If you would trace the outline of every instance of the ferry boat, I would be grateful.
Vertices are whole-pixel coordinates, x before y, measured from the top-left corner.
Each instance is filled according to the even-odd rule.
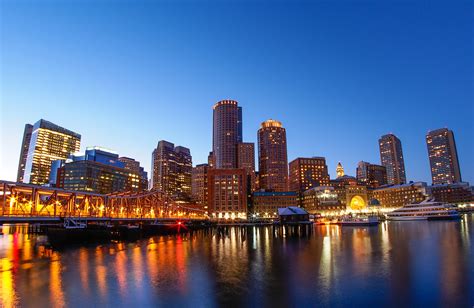
[[[375,226],[379,224],[379,220],[377,216],[356,216],[352,217],[348,216],[346,217],[345,217],[340,221],[340,225],[343,226]]]
[[[461,216],[457,210],[451,204],[440,202],[435,201],[432,199],[428,199],[418,203],[414,203],[408,204],[401,208],[395,210],[388,214],[387,213],[388,220],[397,221],[422,220],[437,220],[456,219],[460,219]]]

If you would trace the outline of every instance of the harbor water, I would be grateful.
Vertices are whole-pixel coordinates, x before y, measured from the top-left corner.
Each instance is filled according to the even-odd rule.
[[[271,307],[360,306],[364,305],[393,306],[474,307],[474,216],[468,215],[459,221],[384,222],[374,227],[343,227],[335,225],[311,225],[312,232],[302,235],[274,232],[272,226],[258,227],[229,227],[223,232],[208,230],[185,234],[150,237],[133,242],[117,242],[68,247],[57,250],[50,248],[45,235],[27,233],[25,227],[4,225],[0,236],[1,306],[48,307],[134,306],[139,307],[209,307],[232,306]]]

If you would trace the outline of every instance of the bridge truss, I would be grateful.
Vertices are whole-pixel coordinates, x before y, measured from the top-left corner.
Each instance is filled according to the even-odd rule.
[[[160,191],[127,192],[103,195],[90,192],[72,191],[51,187],[4,181],[0,181],[0,217],[65,217],[116,218],[138,219],[149,218],[207,218],[206,212],[188,203],[175,201]]]

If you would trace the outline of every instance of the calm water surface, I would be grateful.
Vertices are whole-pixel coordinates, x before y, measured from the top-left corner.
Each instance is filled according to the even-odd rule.
[[[208,233],[196,233],[191,235],[156,237],[133,243],[114,243],[106,245],[73,248],[57,251],[45,248],[45,236],[21,234],[17,228],[3,227],[4,235],[0,235],[0,257],[1,275],[0,296],[3,306],[56,307],[124,306],[205,307],[230,306],[349,306],[370,304],[396,306],[423,306],[474,307],[474,216],[465,216],[462,221],[430,222],[388,222],[376,227],[361,228],[332,226],[314,226],[314,232],[308,237],[291,237],[273,233],[271,227],[232,229],[226,237]]]

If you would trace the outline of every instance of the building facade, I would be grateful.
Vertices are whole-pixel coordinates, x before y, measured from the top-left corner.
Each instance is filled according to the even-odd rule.
[[[52,161],[58,160],[67,159],[69,155],[80,150],[80,145],[81,135],[42,119],[34,124],[32,131],[27,157],[23,182],[27,183],[40,185],[47,184],[49,181]]]
[[[258,146],[259,168],[259,181],[260,189],[271,191],[288,191],[288,169],[287,148],[286,131],[281,122],[274,120],[268,120],[263,122],[258,132]]]
[[[341,201],[334,187],[328,186],[320,186],[309,189],[303,193],[303,208],[311,214],[331,214],[346,210],[346,203]]]
[[[24,130],[21,147],[17,175],[17,182],[23,182],[28,152],[29,152],[29,144],[30,144],[33,127],[34,126],[30,124],[26,124]]]
[[[191,185],[192,169],[192,157],[189,149],[181,146],[176,146],[172,143],[167,141],[161,140],[152,154],[152,183],[151,188],[159,190],[163,192],[177,200],[185,200],[190,199],[192,191]]]
[[[362,161],[358,163],[357,170],[357,180],[361,183],[365,185],[370,188],[376,188],[382,186],[387,185],[387,174],[386,169],[384,166],[373,164],[366,162]]]
[[[278,208],[292,207],[296,207],[298,204],[298,193],[293,191],[281,192],[267,192],[260,191],[252,193],[252,204],[253,208],[252,217],[254,214],[256,218],[278,218]]]
[[[93,192],[102,194],[106,194],[129,191],[140,191],[147,188],[141,180],[141,174],[126,168],[125,164],[120,161],[117,153],[100,147],[91,147],[86,149],[84,154],[77,154],[72,155],[66,161],[58,160],[53,163],[54,167],[51,172],[51,178],[56,178],[56,186],[68,190],[72,190]]]
[[[412,203],[418,203],[431,196],[425,182],[415,182],[411,183],[398,185],[382,188],[372,190],[370,193],[371,198],[375,199],[379,202],[381,207],[386,208],[398,208],[402,207],[407,204]]]
[[[140,186],[143,190],[148,189],[148,175],[144,168],[140,166],[140,162],[139,162],[132,158],[126,157],[119,157],[118,160],[124,164],[124,168],[127,170],[132,171],[132,172],[140,175],[140,182],[141,182]]]
[[[379,145],[381,161],[382,166],[386,167],[387,179],[387,183],[391,185],[397,185],[406,183],[406,178],[404,160],[401,142],[394,134],[388,134],[383,136],[379,140]]]
[[[426,139],[433,185],[444,184],[448,184],[462,182],[461,175],[456,146],[453,132],[447,128],[443,128],[431,131],[426,135]]]
[[[200,164],[193,167],[192,172],[192,199],[196,204],[201,205],[204,210],[208,211],[208,205],[207,207],[208,197],[208,176],[209,164]]]
[[[221,100],[213,106],[213,161],[216,169],[228,169],[237,168],[237,144],[242,141],[242,109],[238,106],[238,102],[233,100]]]
[[[237,145],[238,151],[238,162],[237,164],[239,169],[244,169],[247,175],[247,179],[248,191],[252,192],[256,190],[256,185],[255,162],[255,144],[248,142],[242,142]]]
[[[217,219],[247,219],[247,192],[246,173],[244,169],[208,169],[208,206],[211,217]]]
[[[466,182],[460,182],[462,183],[445,184],[441,184],[429,186],[429,191],[432,197],[437,201],[455,204],[461,204],[470,203],[474,202],[474,193],[471,186]]]
[[[302,193],[309,189],[313,187],[322,186],[329,186],[329,176],[325,158],[323,157],[313,157],[311,158],[297,158],[289,163],[289,185],[290,191],[294,191]]]

